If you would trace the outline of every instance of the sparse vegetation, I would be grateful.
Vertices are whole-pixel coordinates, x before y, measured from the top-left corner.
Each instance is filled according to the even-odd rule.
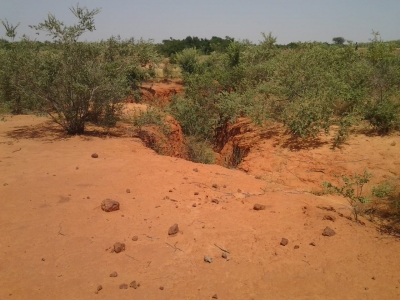
[[[378,221],[386,220],[390,223],[380,223],[381,227],[386,231],[391,232],[400,233],[400,194],[396,186],[393,181],[386,181],[372,188],[372,193],[368,196],[363,195],[363,187],[368,184],[373,175],[365,170],[363,174],[354,174],[354,176],[349,177],[345,175],[340,176],[343,182],[342,186],[336,186],[329,182],[323,182],[322,185],[324,189],[323,191],[316,191],[312,193],[318,196],[326,194],[337,194],[345,197],[348,201],[352,208],[352,212],[357,222],[360,215],[368,215],[372,221],[375,217],[379,217]]]

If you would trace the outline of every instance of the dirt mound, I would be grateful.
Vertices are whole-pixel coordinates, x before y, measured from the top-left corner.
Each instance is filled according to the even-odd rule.
[[[139,138],[143,141],[146,146],[154,150],[158,153],[164,155],[175,157],[183,158],[187,159],[187,153],[183,134],[182,129],[179,123],[171,116],[167,116],[164,120],[164,126],[150,125],[143,126],[138,133]]]
[[[158,105],[162,106],[170,102],[172,97],[177,94],[182,93],[184,89],[183,83],[177,80],[173,81],[174,80],[165,80],[161,82],[147,83],[142,84],[139,88],[141,97],[141,101],[147,103],[155,103]],[[130,96],[127,101],[131,103],[134,102],[132,96]]]

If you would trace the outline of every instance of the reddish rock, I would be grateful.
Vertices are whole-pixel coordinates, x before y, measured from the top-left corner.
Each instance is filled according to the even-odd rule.
[[[265,210],[266,208],[266,206],[265,205],[257,204],[258,203],[254,204],[253,209],[256,210]]]
[[[114,211],[119,210],[120,206],[119,202],[116,201],[111,199],[106,199],[102,201],[101,205],[101,209],[106,212],[110,212]]]
[[[110,276],[111,277],[117,277],[118,275],[119,274],[115,271],[111,273]]]
[[[94,153],[90,156],[93,158],[98,158],[98,154],[96,153]]]
[[[119,253],[123,251],[125,251],[125,244],[123,243],[118,242],[114,244],[114,251],[115,253]]]
[[[332,236],[336,234],[334,230],[329,227],[326,227],[323,232],[322,235],[325,236]]]
[[[175,224],[171,226],[168,231],[168,235],[173,235],[178,233],[179,231],[179,229],[178,224]]]
[[[288,244],[288,239],[284,238],[283,237],[280,243],[280,245],[285,246]]]
[[[136,283],[136,281],[133,281],[130,283],[130,287],[136,289],[141,286],[140,285],[139,283]]]
[[[336,219],[334,216],[329,215],[325,215],[323,218],[323,220],[326,220],[334,222]]]

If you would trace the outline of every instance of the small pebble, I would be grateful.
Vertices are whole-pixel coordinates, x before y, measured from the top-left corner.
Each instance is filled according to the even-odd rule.
[[[99,294],[97,293],[103,289],[102,285],[98,285],[96,289],[95,294]]]
[[[295,249],[299,249],[299,245],[295,245],[294,248]]]
[[[284,238],[283,237],[280,243],[280,245],[285,246],[288,244],[288,239]]]
[[[315,242],[312,242],[308,245],[315,246],[316,246]]]
[[[197,206],[195,202],[194,204],[193,202],[192,207],[196,207]]]
[[[215,293],[212,297],[212,299],[218,299],[218,295],[216,294]]]
[[[141,286],[140,285],[139,283],[136,283],[136,281],[133,281],[130,283],[130,287],[136,289]]]
[[[111,277],[117,277],[118,275],[119,274],[115,271],[111,273],[110,276]]]
[[[164,290],[164,287],[162,286],[159,287],[160,290]]]
[[[90,156],[93,158],[98,158],[98,154],[96,153],[94,153]]]
[[[126,189],[126,193],[130,193],[130,189]]]
[[[120,289],[127,289],[128,287],[128,285],[124,283],[120,285],[119,288]]]
[[[212,262],[212,258],[210,257],[204,256],[204,261],[210,263]]]
[[[132,241],[137,241],[138,240],[138,236],[133,236],[132,239]]]

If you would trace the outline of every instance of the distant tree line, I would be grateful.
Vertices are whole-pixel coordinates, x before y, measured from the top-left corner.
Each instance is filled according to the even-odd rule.
[[[224,38],[213,36],[211,39],[194,37],[189,36],[184,39],[180,40],[171,38],[168,40],[163,40],[157,47],[159,52],[163,55],[168,57],[176,53],[183,51],[184,49],[195,48],[203,54],[208,55],[214,52],[225,52],[230,43],[234,41],[234,38],[227,36]]]

